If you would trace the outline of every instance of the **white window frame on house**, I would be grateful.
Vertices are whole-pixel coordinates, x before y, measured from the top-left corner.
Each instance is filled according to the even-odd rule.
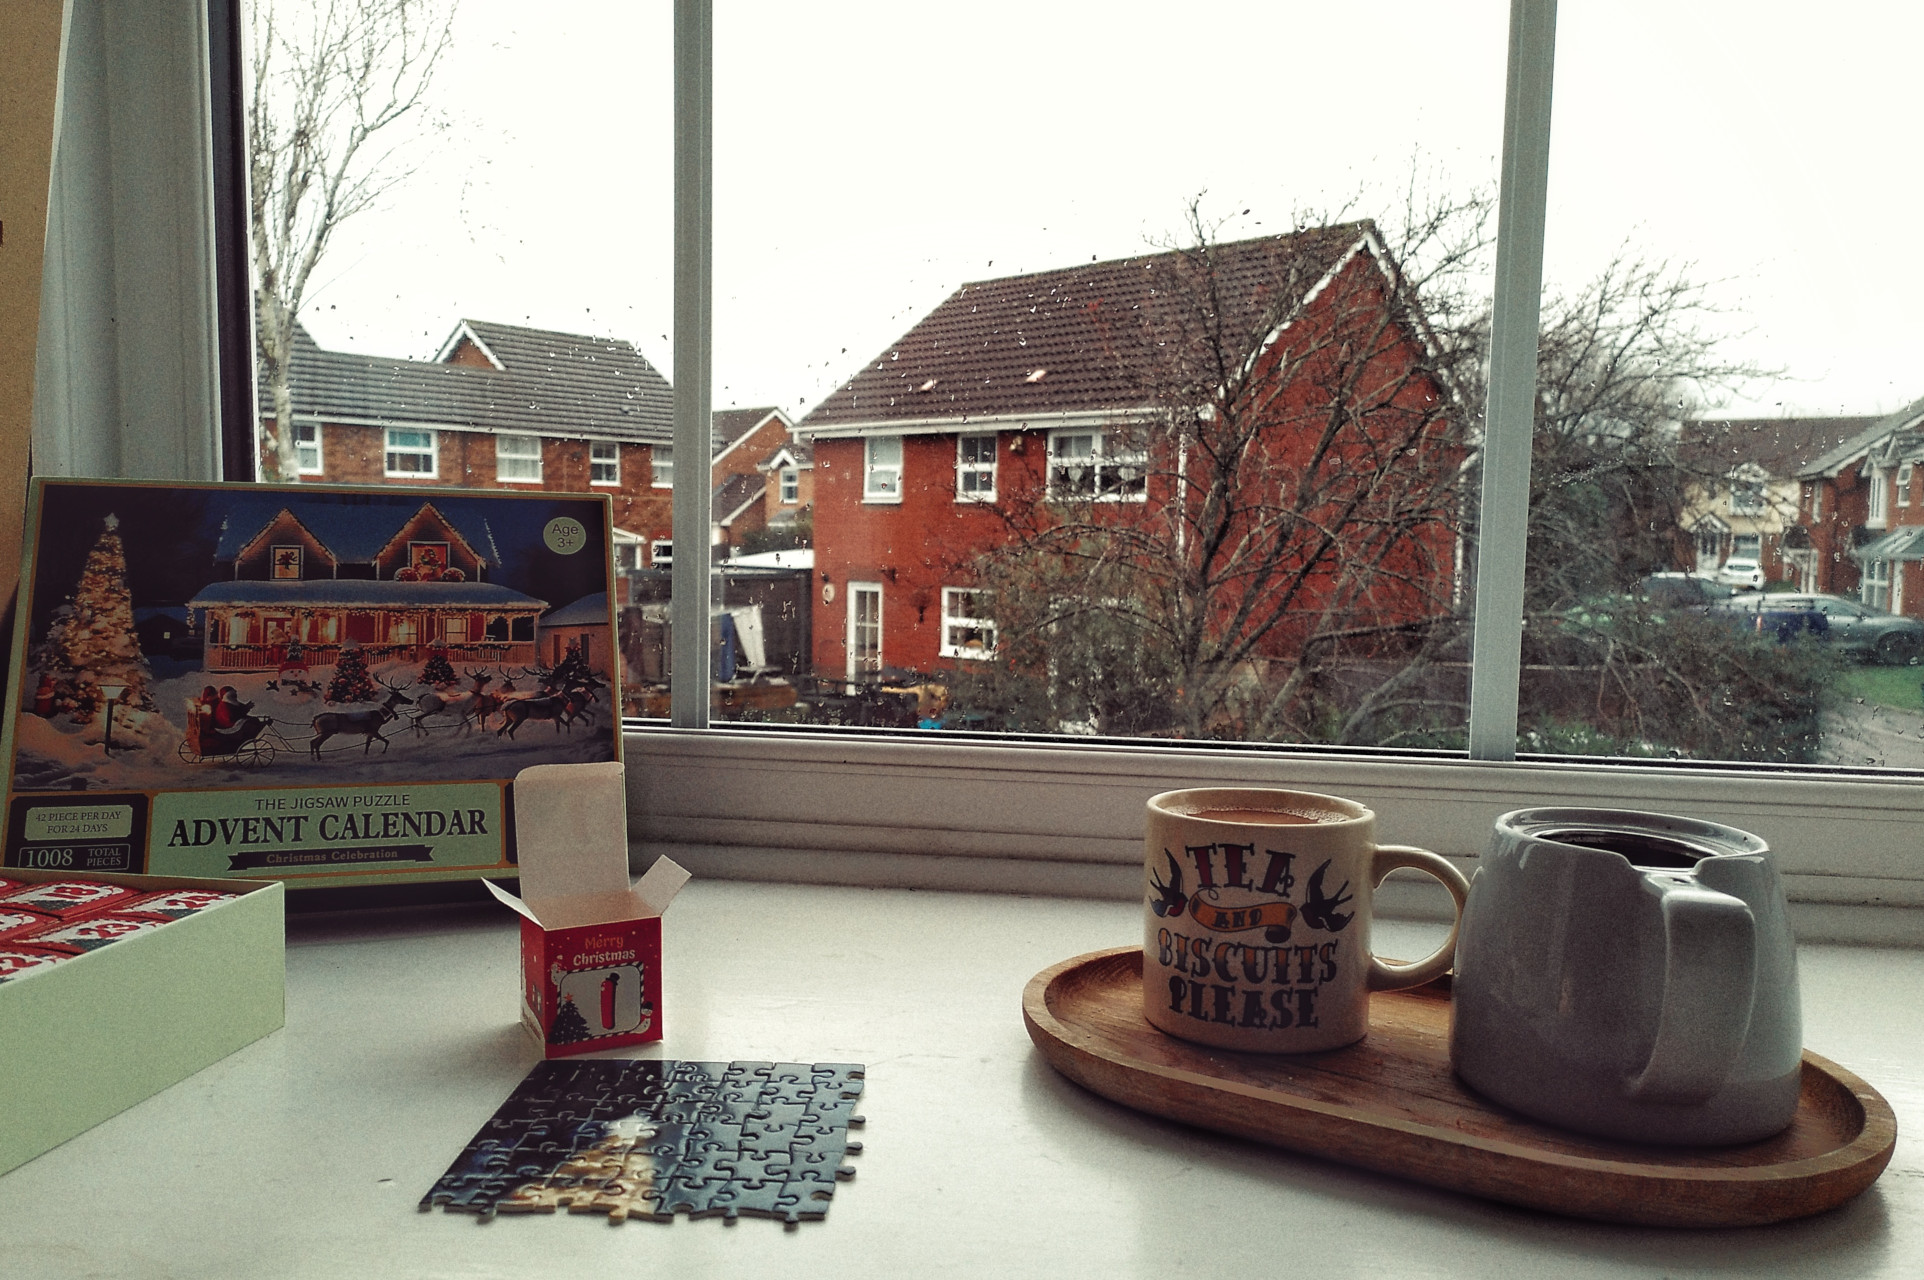
[[[868,503],[900,503],[902,499],[902,482],[904,467],[904,441],[901,435],[871,435],[863,438],[863,502]]]
[[[386,427],[384,431],[384,475],[389,478],[430,479],[438,478],[438,431],[426,428]],[[397,459],[410,458],[425,459],[425,468],[396,467]],[[425,437],[425,444],[414,441],[397,443],[397,437]]]
[[[1147,449],[1126,444],[1114,429],[1077,429],[1051,431],[1048,436],[1045,496],[1052,501],[1077,500],[1102,502],[1147,501]],[[1088,468],[1088,485],[1071,485],[1074,469]],[[1087,441],[1087,451],[1083,453],[1080,441]]]
[[[851,581],[847,591],[845,643],[847,680],[852,683],[864,682],[879,675],[885,664],[883,655],[885,639],[883,625],[884,588],[880,582]],[[873,600],[873,619],[863,617],[863,603]],[[872,632],[872,647],[867,643]]]
[[[962,434],[957,437],[956,474],[956,500],[966,502],[994,502],[996,498],[996,478],[999,447],[999,435],[992,433],[980,434]],[[986,444],[986,458],[982,455]]]
[[[1880,529],[1886,526],[1888,518],[1888,506],[1887,478],[1882,468],[1870,467],[1867,473],[1868,479],[1866,527]]]
[[[298,475],[324,475],[323,427],[319,422],[295,422],[294,429]]]
[[[612,441],[590,441],[590,484],[597,486],[620,486],[620,443]]]
[[[1731,538],[1731,559],[1749,559],[1761,561],[1762,555],[1762,538],[1760,534],[1751,533],[1747,534],[1733,534]]]
[[[672,444],[658,443],[651,446],[651,483],[653,488],[672,488],[674,475],[674,453]]]
[[[942,592],[940,656],[971,660],[985,660],[994,656],[997,636],[996,624],[981,607],[988,594],[984,589],[965,587],[943,587]]]
[[[1813,525],[1822,518],[1823,483],[1819,481],[1813,483],[1810,487],[1809,514]]]
[[[649,543],[649,562],[651,567],[658,568],[671,567],[673,562],[673,541],[669,539],[655,539]]]
[[[1911,507],[1911,494],[1913,471],[1913,464],[1905,461],[1897,468],[1895,487],[1896,506],[1902,508]]]
[[[1655,809],[1721,819],[1760,833],[1780,854],[1799,938],[1924,942],[1924,856],[1918,848],[1919,786],[1915,776],[1752,766],[1545,759],[1517,762],[1473,742],[1471,757],[1386,751],[1335,753],[1304,749],[1228,749],[1150,742],[979,742],[928,735],[917,739],[822,731],[789,734],[766,726],[706,727],[706,696],[674,728],[632,727],[624,739],[638,860],[665,851],[701,874],[893,885],[1138,898],[1142,801],[1174,786],[1234,783],[1293,786],[1365,798],[1390,839],[1416,839],[1455,858],[1471,860],[1486,846],[1492,817],[1510,808],[1546,804]],[[156,257],[115,256],[115,270],[130,284],[163,291],[184,274],[179,254],[214,241],[211,214],[143,205],[144,235],[168,251]],[[1482,509],[1483,546],[1521,557],[1527,485],[1493,484],[1499,495]],[[160,45],[146,68],[202,103],[179,144],[206,157],[205,45],[199,62],[174,66]],[[203,459],[220,456],[212,414],[190,414],[192,457],[169,440],[164,457],[181,470],[95,470],[91,473],[199,477]],[[1545,100],[1517,107],[1502,172],[1529,170],[1550,129]],[[212,181],[142,182],[154,147],[117,150],[113,184],[191,195]],[[1542,243],[1544,218],[1540,193],[1504,205],[1513,241]],[[1548,82],[1551,39],[1526,26],[1514,42],[1525,80]],[[137,354],[166,364],[167,378],[206,381],[213,368],[184,343],[175,355]],[[707,210],[713,176],[692,164],[693,178],[677,188],[677,209]],[[677,39],[677,64],[713,83],[707,44]],[[677,361],[707,359],[708,330],[677,328]],[[707,477],[697,468],[684,478],[685,510],[706,514]],[[41,357],[74,360],[87,354],[56,328]],[[705,106],[676,117],[692,154],[707,119]],[[687,295],[699,303],[706,297],[705,276],[692,273]],[[699,626],[678,653],[700,653],[707,629]],[[205,24],[205,11],[180,5],[176,21]],[[1516,672],[1479,652],[1500,685]],[[695,397],[698,382],[677,377],[676,397]],[[113,246],[69,246],[63,253],[105,255]],[[956,814],[997,813],[994,823],[958,821]],[[689,218],[690,246],[709,223]],[[1498,329],[1512,303],[1498,296]],[[1503,419],[1492,413],[1491,448]]]
[[[1746,515],[1760,514],[1766,510],[1766,494],[1765,481],[1739,478],[1731,482],[1730,509],[1733,514]]]
[[[1880,610],[1888,610],[1891,591],[1891,561],[1883,558],[1864,561],[1859,590],[1860,601],[1868,607]]]
[[[779,502],[784,505],[796,505],[799,501],[799,468],[795,466],[786,466],[778,470],[778,484]]]
[[[498,434],[494,437],[496,457],[496,478],[498,482],[540,484],[543,472],[542,443],[540,436],[521,434]]]

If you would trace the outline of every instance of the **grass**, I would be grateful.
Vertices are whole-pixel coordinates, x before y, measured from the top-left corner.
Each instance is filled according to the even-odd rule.
[[[1836,688],[1844,697],[1880,705],[1909,710],[1924,710],[1924,666],[1889,667],[1865,665],[1846,668],[1839,673]]]

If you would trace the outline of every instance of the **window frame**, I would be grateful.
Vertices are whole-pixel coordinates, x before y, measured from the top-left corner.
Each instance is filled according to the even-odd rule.
[[[864,683],[871,677],[878,677],[885,666],[884,587],[880,581],[852,581],[847,584],[846,619],[844,638],[847,681],[852,684]],[[874,632],[873,669],[869,670],[858,662],[858,627],[865,629],[872,627]],[[860,600],[872,596],[874,603],[873,623],[860,621]]]
[[[1045,470],[1045,499],[1052,502],[1085,501],[1101,503],[1147,502],[1148,447],[1113,452],[1113,446],[1126,428],[1078,427],[1052,430],[1047,435]],[[1066,493],[1057,485],[1057,469],[1072,464],[1060,462],[1060,441],[1085,436],[1091,439],[1091,448],[1087,464],[1092,470],[1090,493]],[[1139,468],[1141,474],[1129,483],[1141,486],[1138,492],[1103,492],[1103,475],[1130,466]]]
[[[863,436],[863,485],[862,502],[866,504],[887,504],[898,505],[904,500],[902,496],[906,449],[903,436],[899,434],[882,433]],[[884,443],[893,445],[895,457],[893,463],[878,461],[877,446]],[[878,488],[878,480],[887,477],[887,488]]]
[[[543,476],[543,439],[538,435],[522,433],[497,433],[494,437],[496,461],[496,481],[505,484],[541,484]],[[524,464],[532,461],[534,475],[510,475],[504,468],[509,464]],[[509,442],[532,442],[532,453],[509,452],[505,449]]]
[[[778,469],[778,500],[781,505],[799,505],[799,482],[800,470],[798,466],[790,465]]]
[[[990,503],[997,501],[997,471],[999,460],[999,433],[959,433],[956,440],[956,501]],[[978,445],[985,440],[988,444],[988,457],[986,462],[979,458],[968,458],[968,448],[971,443]],[[979,481],[985,475],[987,480],[986,487],[969,488],[969,481]]]
[[[438,480],[439,432],[431,428],[389,426],[384,428],[384,477],[417,480]],[[396,456],[423,455],[427,458],[428,466],[425,471],[398,469],[393,465]],[[426,446],[396,446],[395,439],[397,433],[426,436]]]
[[[652,539],[649,544],[649,565],[653,568],[673,567],[673,538],[669,539]]]
[[[1900,464],[1896,471],[1895,484],[1895,506],[1899,508],[1907,508],[1911,506],[1911,492],[1914,469],[1912,462],[1907,461]]]
[[[1762,514],[1767,510],[1768,504],[1765,480],[1737,478],[1731,481],[1729,507],[1732,514],[1750,516]]]
[[[1885,559],[1864,560],[1859,586],[1859,601],[1868,608],[1888,612],[1892,586],[1892,561]]]
[[[297,474],[303,476],[325,474],[324,432],[323,424],[318,421],[302,422],[295,420],[294,427],[297,460]],[[311,448],[314,463],[309,466],[308,457]],[[312,440],[302,439],[303,433],[311,433]]]
[[[946,586],[941,588],[941,607],[938,655],[969,661],[985,661],[993,658],[996,652],[997,630],[995,620],[978,612],[963,614],[952,610],[952,603],[968,597],[989,595],[985,588]],[[987,645],[980,647],[953,644],[950,629],[955,627],[969,628],[987,634]]]
[[[617,441],[589,441],[589,454],[590,484],[594,486],[619,487],[621,480],[621,444]],[[597,451],[604,449],[612,451],[612,457],[597,457]],[[612,468],[611,478],[603,478],[600,469],[606,467]]]
[[[1865,524],[1867,528],[1881,529],[1886,527],[1888,522],[1888,495],[1885,472],[1881,467],[1871,466],[1868,470],[1868,481]]]
[[[1474,857],[1496,812],[1526,804],[1575,803],[1702,813],[1756,830],[1781,851],[1800,936],[1924,941],[1924,864],[1914,844],[1919,788],[1913,775],[1761,766],[1612,764],[1491,754],[1473,734],[1472,758],[1274,748],[1238,750],[1168,744],[930,740],[927,736],[705,728],[706,698],[697,690],[693,714],[674,728],[632,726],[626,736],[631,813],[638,814],[638,851],[671,851],[699,874],[729,875],[751,852],[756,874],[795,879],[1136,897],[1140,891],[1140,802],[1144,794],[1193,781],[1281,783],[1360,795],[1376,809],[1386,831],[1407,833],[1454,857]],[[677,117],[677,226],[705,265],[712,174],[705,159],[712,63],[707,0],[677,4],[676,59],[698,89]],[[1512,111],[1521,143],[1505,137],[1505,162],[1549,129],[1547,79],[1554,39],[1523,24],[1513,33],[1511,81],[1544,80],[1543,96]],[[218,257],[223,283],[222,351],[247,351],[245,226],[230,217]],[[251,476],[253,394],[250,386],[226,399],[228,473]],[[237,153],[240,139],[231,82],[213,92],[215,150]],[[1545,218],[1541,199],[1504,202],[1509,236],[1541,244]],[[1014,832],[953,821],[978,801],[1028,815]],[[218,0],[195,18],[233,45],[239,5]],[[1841,873],[1809,851],[1836,848],[1844,827],[1856,857]],[[686,347],[705,359],[709,335],[677,326],[677,361]],[[677,302],[706,297],[705,267],[685,285],[677,271]],[[245,356],[222,362],[221,383],[252,381]],[[1485,545],[1515,534],[1497,531],[1503,511],[1484,508]],[[892,803],[850,808],[842,782]],[[160,279],[166,264],[129,261],[126,272]],[[245,193],[229,163],[223,207]],[[676,397],[701,395],[696,383],[677,376]],[[797,814],[797,797],[823,797],[813,814]],[[700,653],[706,628],[689,631],[687,653]],[[691,472],[683,484],[702,499],[705,477]],[[1813,495],[1813,519],[1822,518],[1821,489]],[[1495,681],[1515,674],[1498,662]]]
[[[650,447],[651,488],[674,488],[674,448],[672,443],[654,443]]]

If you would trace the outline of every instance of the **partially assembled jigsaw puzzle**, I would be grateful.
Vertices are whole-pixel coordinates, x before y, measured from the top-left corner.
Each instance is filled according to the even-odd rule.
[[[489,1220],[497,1213],[553,1212],[606,1213],[613,1223],[636,1217],[668,1222],[680,1211],[693,1217],[724,1216],[731,1224],[739,1214],[783,1218],[788,1225],[824,1218],[837,1180],[855,1176],[843,1158],[862,1149],[847,1133],[864,1120],[853,1113],[865,1075],[862,1065],[734,1062],[577,1060],[543,1062],[526,1077],[419,1204],[424,1213],[437,1204]]]

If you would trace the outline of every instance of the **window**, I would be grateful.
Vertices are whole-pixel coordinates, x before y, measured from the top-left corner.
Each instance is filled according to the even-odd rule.
[[[1723,529],[1707,523],[1700,526],[1696,536],[1698,565],[1714,568],[1719,562],[1722,552]]]
[[[1061,432],[1050,434],[1047,492],[1050,499],[1081,499],[1101,501],[1146,501],[1146,452],[1138,445],[1126,444],[1116,433],[1092,431]]]
[[[869,502],[901,502],[901,476],[903,464],[903,442],[901,436],[870,436],[864,440],[864,477],[863,500]]]
[[[991,658],[995,649],[996,628],[990,614],[988,593],[977,589],[944,587],[942,594],[942,642],[940,651],[942,656],[975,659]]]
[[[436,433],[431,430],[386,428],[385,475],[396,478],[434,478],[437,474],[437,448]]]
[[[856,582],[850,584],[848,595],[847,634],[847,675],[849,680],[856,681],[880,674],[883,665],[882,654],[883,637],[882,624],[882,584]]]
[[[1733,514],[1759,514],[1765,510],[1765,486],[1761,480],[1739,479],[1732,482],[1730,508]]]
[[[957,499],[971,501],[994,501],[996,493],[997,435],[960,435],[957,444]]]
[[[1671,811],[1744,812],[1744,805],[1755,800],[1760,812],[1786,809],[1772,775],[1742,778],[1733,770],[1697,773],[1656,765],[1627,767],[1619,772],[1600,766],[1568,766],[1556,775],[1527,768],[1511,770],[1485,768],[1472,763],[1426,760],[1419,762],[1374,760],[1368,763],[1369,774],[1353,770],[1346,775],[1339,764],[1323,757],[1292,757],[1308,762],[1302,766],[1327,789],[1364,788],[1366,775],[1372,785],[1387,785],[1391,777],[1407,797],[1423,797],[1398,809],[1394,803],[1378,806],[1386,829],[1426,830],[1434,823],[1469,830],[1505,803],[1541,803],[1545,788],[1557,795],[1569,779],[1579,779],[1586,802],[1664,808]],[[861,752],[865,768],[888,784],[901,779],[905,787],[921,787],[903,807],[913,809],[921,799],[946,798],[942,788],[966,786],[962,779],[970,769],[980,769],[979,753],[984,749],[941,744],[849,747],[831,744],[827,734],[810,743],[798,739],[771,749],[765,742],[731,741],[725,733],[696,738],[643,735],[630,739],[631,757],[645,768],[658,758],[682,768],[690,751],[709,753],[722,760],[722,773],[740,767],[740,762],[775,755],[786,761],[804,761],[798,774],[807,776],[811,751]],[[1760,822],[1778,823],[1781,831],[1798,833],[1807,847],[1836,847],[1835,832],[1827,832],[1818,824],[1825,821],[1853,834],[1904,827],[1905,823],[1865,821],[1870,810],[1891,805],[1878,797],[1889,784],[1866,784],[1807,776],[1797,784],[1825,797],[1812,808],[1813,817],[1760,817]],[[1048,770],[1076,771],[1095,781],[1112,765],[1115,756],[1063,746],[1049,752],[1049,763],[1022,779],[1025,786],[1041,786]],[[1200,749],[1191,757],[1172,752],[1153,756],[1167,778],[1185,778],[1184,770],[1232,772],[1245,767],[1243,757]],[[1899,114],[1869,111],[1859,116],[1865,138],[1876,141],[1887,122]],[[1563,174],[1606,170],[1609,166],[1577,156],[1556,172]],[[1567,23],[1565,53],[1581,54],[1581,31]],[[1474,800],[1437,799],[1448,790],[1443,781],[1427,782],[1423,779],[1442,779],[1466,796],[1475,791]],[[1696,189],[1714,193],[1721,184],[1717,175],[1709,173]],[[953,769],[925,763],[948,752],[956,757]],[[687,476],[692,495],[705,487],[705,475]],[[1568,67],[1559,66],[1559,91],[1577,80],[1562,74]],[[1459,839],[1449,846],[1452,852],[1467,851],[1473,842]],[[1773,843],[1783,850],[1793,847],[1790,838],[1772,835]],[[1503,34],[1500,14],[1494,21],[1494,39],[1500,46]],[[1542,230],[1542,218],[1525,212],[1524,219]],[[1128,841],[1112,831],[1110,843],[1120,849]],[[517,632],[524,626],[532,633],[532,619],[516,619]],[[1387,53],[1404,37],[1401,33],[1385,43]],[[1501,51],[1489,58],[1500,74]],[[972,750],[978,754],[965,765],[960,758]],[[1813,491],[1814,518],[1822,495]],[[1831,129],[1832,137],[1851,133],[1851,129]],[[1479,147],[1471,154],[1493,153],[1494,147]],[[916,769],[927,775],[927,780],[915,783]],[[1437,805],[1437,814],[1423,809],[1423,804]],[[1565,130],[1565,136],[1581,136],[1581,130]],[[1894,289],[1892,296],[1908,296],[1906,290]],[[1874,83],[1879,77],[1862,76],[1863,82]],[[1721,225],[1734,226],[1733,220],[1723,219]],[[1675,189],[1652,183],[1652,189]],[[1141,759],[1152,758],[1145,749]]]
[[[270,558],[271,564],[271,577],[275,580],[301,580],[303,575],[304,548],[298,545],[276,545],[271,548]]]
[[[1885,610],[1890,606],[1892,561],[1883,559],[1865,561],[1859,597],[1866,606],[1879,610]]]
[[[1908,508],[1911,504],[1911,492],[1913,465],[1907,462],[1900,465],[1896,475],[1896,506]]]
[[[799,502],[799,468],[792,466],[780,468],[778,475],[779,501],[785,505],[791,505]]]
[[[1866,524],[1873,528],[1883,528],[1887,522],[1888,487],[1885,474],[1881,468],[1871,467],[1866,470],[1868,491]]]
[[[604,441],[590,442],[590,484],[615,486],[620,484],[620,446],[618,442]]]
[[[1813,524],[1822,518],[1822,509],[1823,487],[1821,483],[1814,483],[1810,486],[1809,497],[1809,509],[1810,519]]]
[[[1757,534],[1737,534],[1732,537],[1732,558],[1758,560],[1761,555],[1761,536]]]
[[[673,544],[671,540],[655,540],[650,543],[649,553],[650,563],[657,568],[667,568],[672,565],[673,557]]]
[[[495,439],[497,463],[497,479],[505,482],[538,483],[542,480],[541,438],[530,435],[497,435]]]
[[[651,447],[652,488],[672,488],[674,476],[674,458],[672,445],[664,444],[656,444]]]
[[[296,446],[299,462],[299,475],[318,475],[324,472],[322,445],[322,426],[317,423],[297,423],[295,427]]]

